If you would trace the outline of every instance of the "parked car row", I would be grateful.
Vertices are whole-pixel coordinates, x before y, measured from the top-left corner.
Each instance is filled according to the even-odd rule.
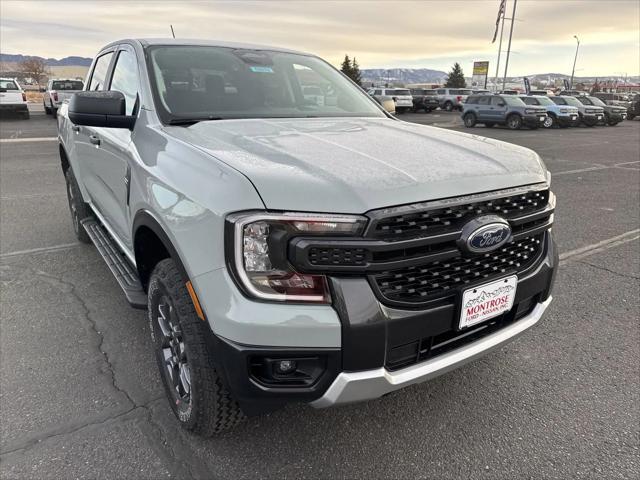
[[[578,96],[564,95],[549,97],[542,95],[530,95],[522,96],[502,94],[471,95],[464,104],[462,118],[465,126],[470,129],[478,124],[482,124],[490,128],[496,125],[504,125],[511,129],[516,130],[526,126],[532,129],[559,127],[563,128],[581,125],[592,127],[599,124],[613,126],[627,118],[627,108],[605,104],[598,97],[584,95]]]
[[[462,110],[463,105],[469,95],[476,93],[474,90],[463,88],[450,88],[428,89],[416,88],[412,89],[398,88],[381,88],[369,88],[368,93],[380,103],[383,97],[389,97],[393,99],[395,106],[395,113],[401,114],[410,111],[417,112],[422,111],[427,113],[439,108],[447,111]]]

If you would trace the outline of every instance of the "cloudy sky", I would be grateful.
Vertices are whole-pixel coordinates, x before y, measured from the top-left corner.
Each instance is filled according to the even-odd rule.
[[[494,66],[498,46],[491,44],[499,0],[352,1],[348,0],[180,1],[19,1],[1,0],[0,5],[0,48],[3,53],[18,53],[58,58],[71,55],[92,57],[103,44],[122,37],[169,36],[172,23],[178,37],[217,39],[283,46],[315,53],[338,65],[345,53],[357,57],[362,68],[421,67],[448,70],[454,61],[459,61],[469,75],[473,60],[490,60]],[[579,35],[581,43],[576,75],[640,75],[640,0],[518,0],[509,74],[516,75],[551,72],[570,73],[576,44],[573,34]],[[508,0],[508,17],[514,0]]]

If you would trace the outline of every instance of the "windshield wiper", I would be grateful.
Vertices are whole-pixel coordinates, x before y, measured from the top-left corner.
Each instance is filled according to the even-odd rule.
[[[208,116],[209,117],[187,118],[174,118],[169,121],[169,125],[178,125],[189,126],[203,121],[207,121],[224,120],[224,117]]]

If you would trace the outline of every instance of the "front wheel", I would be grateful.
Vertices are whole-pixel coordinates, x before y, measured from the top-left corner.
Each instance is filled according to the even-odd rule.
[[[203,436],[210,436],[237,425],[245,418],[239,406],[224,385],[214,366],[213,358],[215,354],[209,337],[212,335],[209,325],[198,317],[182,276],[172,258],[158,262],[151,275],[148,291],[148,316],[156,359],[171,408],[183,428]]]
[[[477,121],[476,116],[474,113],[468,113],[464,115],[463,120],[465,127],[469,128],[473,128],[476,124]]]
[[[514,130],[519,130],[522,126],[522,119],[519,115],[513,114],[507,118],[507,125],[509,129]]]
[[[555,120],[554,116],[550,115],[548,115],[543,124],[544,128],[552,128],[555,124]]]
[[[447,112],[451,112],[453,110],[453,106],[452,102],[448,101],[444,104],[444,108]]]
[[[43,103],[44,109],[46,115],[50,115],[52,113],[51,108],[46,106],[47,105]]]

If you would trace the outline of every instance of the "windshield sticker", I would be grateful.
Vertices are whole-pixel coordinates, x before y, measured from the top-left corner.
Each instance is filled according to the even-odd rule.
[[[253,72],[258,73],[273,73],[273,69],[271,67],[267,66],[250,66],[250,70]]]

